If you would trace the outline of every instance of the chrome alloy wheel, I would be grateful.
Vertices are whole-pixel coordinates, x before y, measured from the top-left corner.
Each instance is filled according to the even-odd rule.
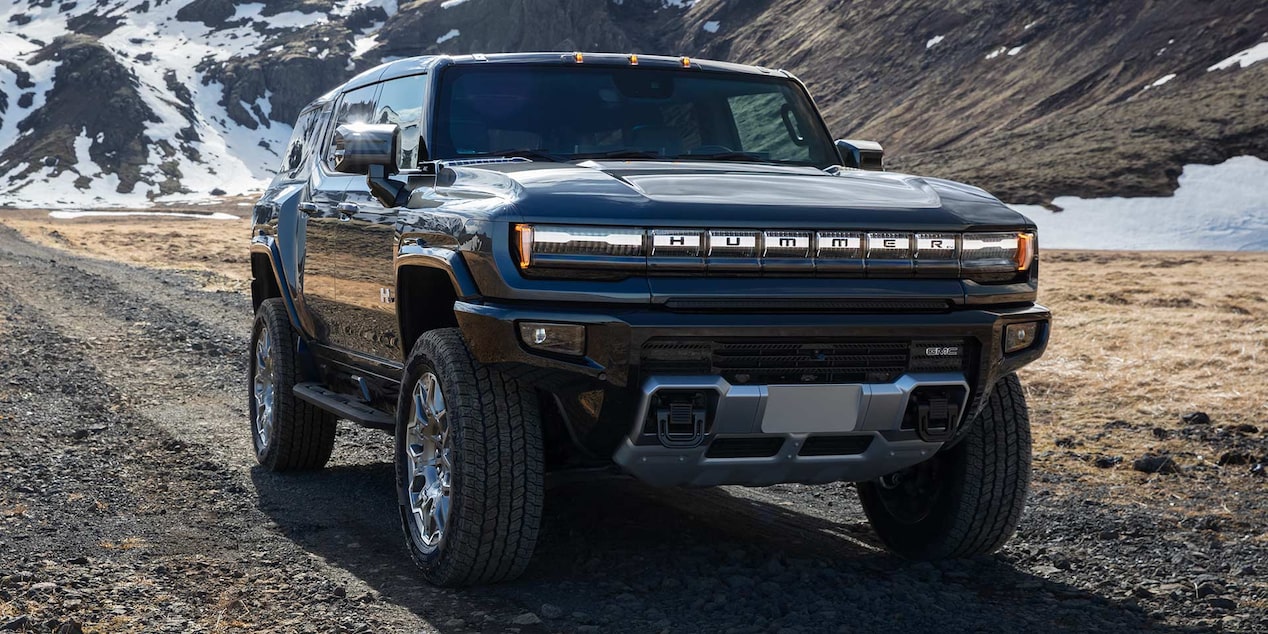
[[[440,545],[449,516],[451,499],[452,447],[445,402],[438,379],[434,373],[425,372],[413,388],[409,421],[405,436],[405,456],[406,482],[410,507],[413,517],[412,527],[419,549],[425,552],[432,552]]]
[[[266,326],[261,329],[255,347],[253,390],[255,409],[256,447],[258,452],[264,451],[273,435],[275,423],[275,413],[274,409],[276,392],[274,369],[273,339],[269,330]]]

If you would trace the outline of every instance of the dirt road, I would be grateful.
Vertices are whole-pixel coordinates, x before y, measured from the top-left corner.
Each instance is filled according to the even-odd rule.
[[[249,298],[237,292],[207,292],[195,276],[84,257],[27,242],[10,228],[0,226],[0,630],[52,631],[72,620],[88,632],[145,631],[423,632],[504,631],[1030,631],[1209,627],[1248,631],[1268,628],[1268,549],[1263,516],[1220,528],[1161,521],[1149,502],[1129,507],[1067,494],[1072,480],[1062,473],[1039,471],[1019,536],[997,558],[935,564],[906,563],[880,552],[848,485],[657,492],[625,480],[556,483],[549,489],[543,539],[528,574],[515,583],[454,592],[422,585],[400,541],[388,436],[344,425],[330,466],[322,472],[280,476],[258,469],[251,455],[246,416],[245,351],[250,321]]]

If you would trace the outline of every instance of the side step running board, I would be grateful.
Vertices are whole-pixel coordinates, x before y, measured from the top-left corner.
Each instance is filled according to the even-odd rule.
[[[390,430],[395,428],[395,421],[393,417],[352,397],[332,391],[317,383],[297,383],[293,389],[294,396],[335,414],[340,417],[365,426],[381,428]]]

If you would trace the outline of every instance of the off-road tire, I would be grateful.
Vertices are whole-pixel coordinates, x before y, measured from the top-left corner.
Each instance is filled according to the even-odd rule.
[[[474,360],[458,328],[431,330],[420,337],[409,356],[401,385],[396,434],[396,466],[398,498],[407,547],[427,582],[440,586],[458,586],[493,583],[512,579],[523,573],[529,563],[538,538],[544,492],[544,463],[540,415],[536,393],[508,376]],[[430,550],[421,545],[414,528],[408,490],[405,441],[414,387],[425,373],[434,373],[443,394],[451,443],[449,515],[439,544]]]
[[[248,383],[248,397],[252,440],[258,462],[271,471],[320,469],[328,462],[334,446],[338,419],[332,414],[294,396],[293,388],[303,375],[301,362],[297,350],[299,336],[293,327],[282,299],[273,297],[262,302],[257,312],[252,331]],[[256,354],[258,340],[266,330],[272,339],[273,397],[273,431],[262,445],[259,430],[259,408],[253,388],[257,372]]]
[[[970,557],[994,552],[1004,545],[1015,531],[1025,504],[1031,468],[1031,440],[1027,408],[1021,384],[1016,375],[1010,374],[997,382],[985,407],[962,440],[953,447],[938,454],[927,463],[905,471],[908,478],[914,478],[918,469],[931,469],[929,481],[937,481],[936,489],[921,502],[926,505],[924,517],[900,516],[886,502],[909,492],[884,487],[880,480],[857,484],[857,489],[863,508],[878,536],[894,552],[909,559],[928,560]]]

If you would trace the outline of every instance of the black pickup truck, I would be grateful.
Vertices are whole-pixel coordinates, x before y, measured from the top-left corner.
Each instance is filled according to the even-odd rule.
[[[547,473],[620,471],[658,487],[853,482],[879,538],[901,556],[931,559],[993,552],[1012,535],[1025,501],[1030,469],[1030,435],[1023,390],[1014,372],[1043,354],[1051,315],[1037,303],[1038,255],[1034,225],[981,189],[950,181],[885,172],[879,144],[834,140],[803,84],[785,71],[687,58],[584,53],[531,53],[405,58],[368,70],[315,101],[300,114],[278,175],[255,207],[251,255],[255,317],[249,369],[251,429],[258,461],[274,470],[321,468],[332,453],[337,418],[394,432],[397,493],[407,546],[428,581],[446,586],[510,579],[525,570],[537,540]]]

